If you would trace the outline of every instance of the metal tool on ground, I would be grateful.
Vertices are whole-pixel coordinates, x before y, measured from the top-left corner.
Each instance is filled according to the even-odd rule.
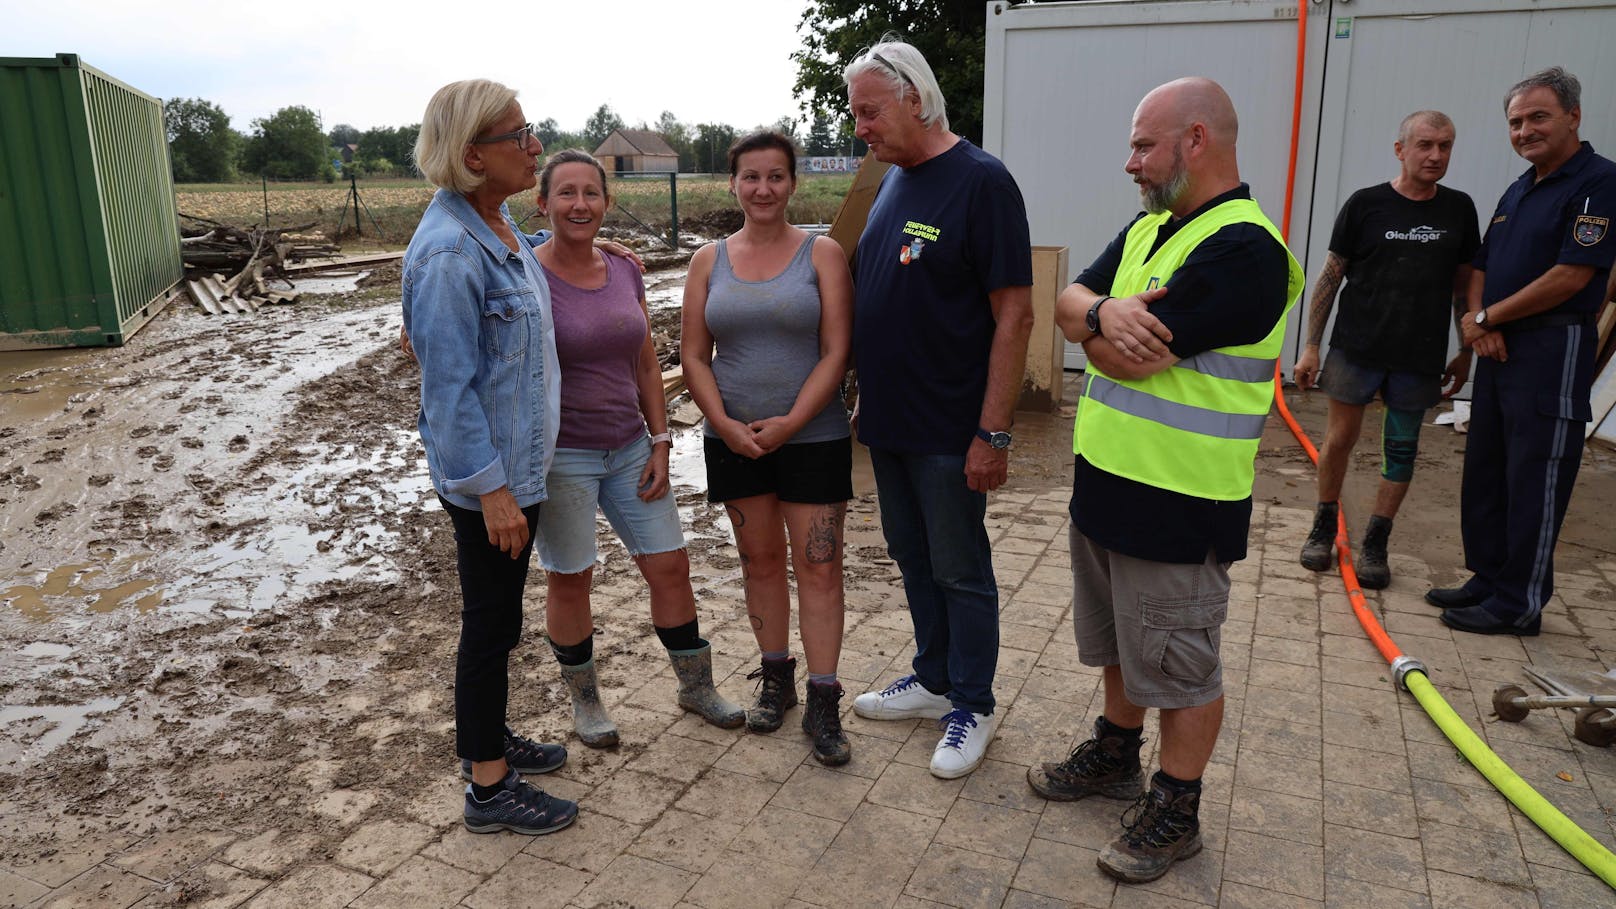
[[[1586,671],[1549,673],[1527,665],[1523,670],[1547,695],[1530,695],[1522,686],[1511,684],[1499,686],[1494,691],[1492,701],[1495,712],[1501,720],[1513,723],[1523,721],[1533,709],[1563,708],[1577,710],[1573,733],[1578,740],[1595,747],[1607,747],[1616,742],[1616,674],[1599,674]]]

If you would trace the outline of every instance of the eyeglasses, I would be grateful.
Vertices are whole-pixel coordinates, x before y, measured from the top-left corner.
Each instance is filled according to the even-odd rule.
[[[884,66],[897,76],[907,85],[914,85],[908,76],[907,76],[888,60],[878,53],[871,51],[870,57]]]
[[[521,128],[512,132],[479,138],[472,139],[470,144],[480,145],[491,144],[507,140],[515,140],[519,148],[527,148],[530,143],[539,143],[542,149],[542,145],[536,137],[534,124],[528,123]]]

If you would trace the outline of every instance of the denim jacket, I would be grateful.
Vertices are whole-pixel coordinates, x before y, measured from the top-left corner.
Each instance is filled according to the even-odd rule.
[[[433,485],[442,498],[461,507],[480,511],[479,496],[507,485],[521,508],[547,499],[545,477],[552,459],[559,420],[560,379],[549,293],[531,250],[532,239],[512,226],[522,252],[511,252],[462,195],[439,188],[415,232],[404,257],[402,284],[403,323],[420,364],[421,402],[418,424]]]

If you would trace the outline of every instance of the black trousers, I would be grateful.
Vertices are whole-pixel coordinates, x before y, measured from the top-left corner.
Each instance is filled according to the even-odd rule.
[[[535,504],[523,509],[529,528],[529,543],[514,559],[490,543],[482,513],[455,505],[438,497],[453,522],[457,551],[458,574],[463,598],[462,621],[456,664],[455,699],[457,752],[460,757],[478,762],[504,758],[503,740],[508,696],[508,657],[520,640],[523,615],[523,598],[540,505]]]
[[[1466,566],[1474,575],[1465,589],[1484,598],[1482,605],[1493,615],[1524,628],[1538,623],[1543,606],[1553,593],[1553,553],[1579,467],[1584,445],[1585,423],[1591,418],[1589,397],[1597,336],[1592,329],[1580,323],[1507,332],[1507,362],[1482,359],[1477,367],[1461,491],[1461,517]]]

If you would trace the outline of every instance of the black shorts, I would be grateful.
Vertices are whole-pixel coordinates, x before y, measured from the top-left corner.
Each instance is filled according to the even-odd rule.
[[[717,503],[771,493],[783,502],[806,504],[828,504],[848,501],[852,498],[850,437],[820,442],[788,444],[755,460],[734,454],[720,438],[703,437],[709,502]]]

